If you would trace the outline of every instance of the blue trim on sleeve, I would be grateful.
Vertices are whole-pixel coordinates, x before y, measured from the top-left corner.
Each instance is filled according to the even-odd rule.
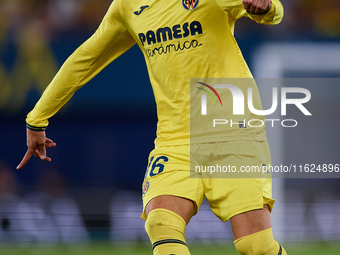
[[[45,131],[47,127],[35,127],[30,125],[26,123],[26,127],[31,130],[34,131]]]

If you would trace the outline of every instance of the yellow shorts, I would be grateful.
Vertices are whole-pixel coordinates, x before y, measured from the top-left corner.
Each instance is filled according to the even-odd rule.
[[[200,166],[210,164],[212,165],[219,161],[220,166],[226,163],[239,169],[243,166],[258,166],[270,164],[270,153],[267,141],[230,141],[226,142],[203,143],[193,146],[186,145],[172,146],[161,146],[154,149],[149,156],[149,160],[142,188],[143,194],[143,211],[141,218],[146,219],[145,208],[149,201],[157,196],[166,195],[171,195],[186,198],[195,202],[197,211],[205,198],[209,201],[210,206],[215,215],[224,222],[228,220],[233,216],[245,212],[263,208],[263,204],[268,204],[271,210],[275,201],[272,198],[272,184],[270,175],[266,175],[262,178],[231,178],[227,175],[216,178],[209,174],[195,174],[195,165]]]

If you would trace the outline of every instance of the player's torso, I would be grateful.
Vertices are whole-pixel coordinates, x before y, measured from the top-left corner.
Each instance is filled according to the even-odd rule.
[[[217,4],[214,0],[144,0],[140,1],[128,0],[122,0],[122,16],[130,33],[135,39],[143,53],[146,61],[157,104],[158,116],[158,140],[183,140],[188,139],[190,132],[190,78],[202,78],[251,77],[249,70],[243,59],[233,35],[233,21]]]
[[[172,59],[178,64],[180,64],[179,59],[184,59],[183,55],[190,55],[192,59],[209,56],[213,57],[216,52],[226,51],[226,43],[230,45],[235,43],[231,30],[229,17],[221,9],[214,0],[145,0],[139,1],[125,0],[122,4],[122,14],[130,32],[148,59],[150,63],[154,64]],[[205,62],[210,62],[207,58]]]

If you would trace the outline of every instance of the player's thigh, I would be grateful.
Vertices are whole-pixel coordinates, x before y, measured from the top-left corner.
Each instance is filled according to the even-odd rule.
[[[185,220],[187,224],[190,220],[196,213],[196,207],[195,202],[191,200],[186,198],[169,195],[161,195],[150,200],[145,209],[146,214],[148,217],[148,215],[152,210],[160,208],[165,209],[167,209],[174,212],[180,216]]]
[[[263,209],[265,204],[268,204],[271,210],[275,200],[272,199],[272,184],[270,175],[265,174],[263,178],[244,178],[236,172],[238,178],[232,178],[228,172],[223,172],[216,178],[202,178],[205,188],[205,195],[209,202],[212,211],[224,222],[236,215],[251,211]],[[235,141],[229,142],[203,145],[208,148],[201,149],[202,152],[207,151],[213,151],[216,159],[212,158],[208,163],[210,165],[229,166],[227,165],[236,166],[236,169],[241,169],[242,166],[261,166],[270,164],[270,154],[267,142]]]
[[[230,220],[235,241],[236,240],[244,236],[250,235],[255,233],[266,229],[271,228],[270,211],[270,207],[266,204],[265,204],[262,209],[259,209],[246,212],[233,216]]]
[[[190,174],[190,147],[185,145],[181,146],[169,146],[159,147],[155,149],[150,153],[148,166],[143,184],[143,212],[141,218],[146,219],[151,210],[158,208],[164,208],[172,211],[178,214],[188,222],[190,219],[197,211],[204,198],[204,188],[200,178],[192,178]]]

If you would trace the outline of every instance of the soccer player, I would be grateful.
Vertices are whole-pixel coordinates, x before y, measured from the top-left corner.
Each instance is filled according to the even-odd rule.
[[[68,58],[47,88],[34,108],[27,116],[27,152],[17,168],[22,168],[33,155],[45,161],[51,160],[46,154],[46,149],[57,145],[50,139],[46,138],[45,131],[49,120],[72,96],[79,89],[111,62],[137,43],[144,55],[157,104],[158,124],[155,148],[150,154],[147,170],[143,184],[143,201],[144,207],[142,218],[146,220],[145,227],[153,247],[154,254],[170,254],[183,255],[190,254],[185,242],[184,234],[186,226],[197,211],[204,198],[208,199],[211,209],[223,221],[231,220],[236,248],[240,254],[256,254],[275,255],[286,254],[285,250],[273,238],[270,220],[270,215],[274,202],[271,196],[271,178],[190,178],[190,146],[192,142],[190,134],[190,78],[253,78],[244,60],[233,35],[235,22],[238,18],[247,17],[261,24],[278,24],[283,16],[283,8],[279,0],[146,0],[139,1],[129,0],[114,0],[97,31]],[[255,165],[259,163],[270,164],[270,156],[264,128],[253,130],[244,126],[220,132],[205,134],[204,132],[194,134],[200,147],[197,151],[197,159],[214,160],[213,156],[230,159],[230,164],[242,164]],[[259,107],[260,103],[259,96],[256,92],[254,101]]]

